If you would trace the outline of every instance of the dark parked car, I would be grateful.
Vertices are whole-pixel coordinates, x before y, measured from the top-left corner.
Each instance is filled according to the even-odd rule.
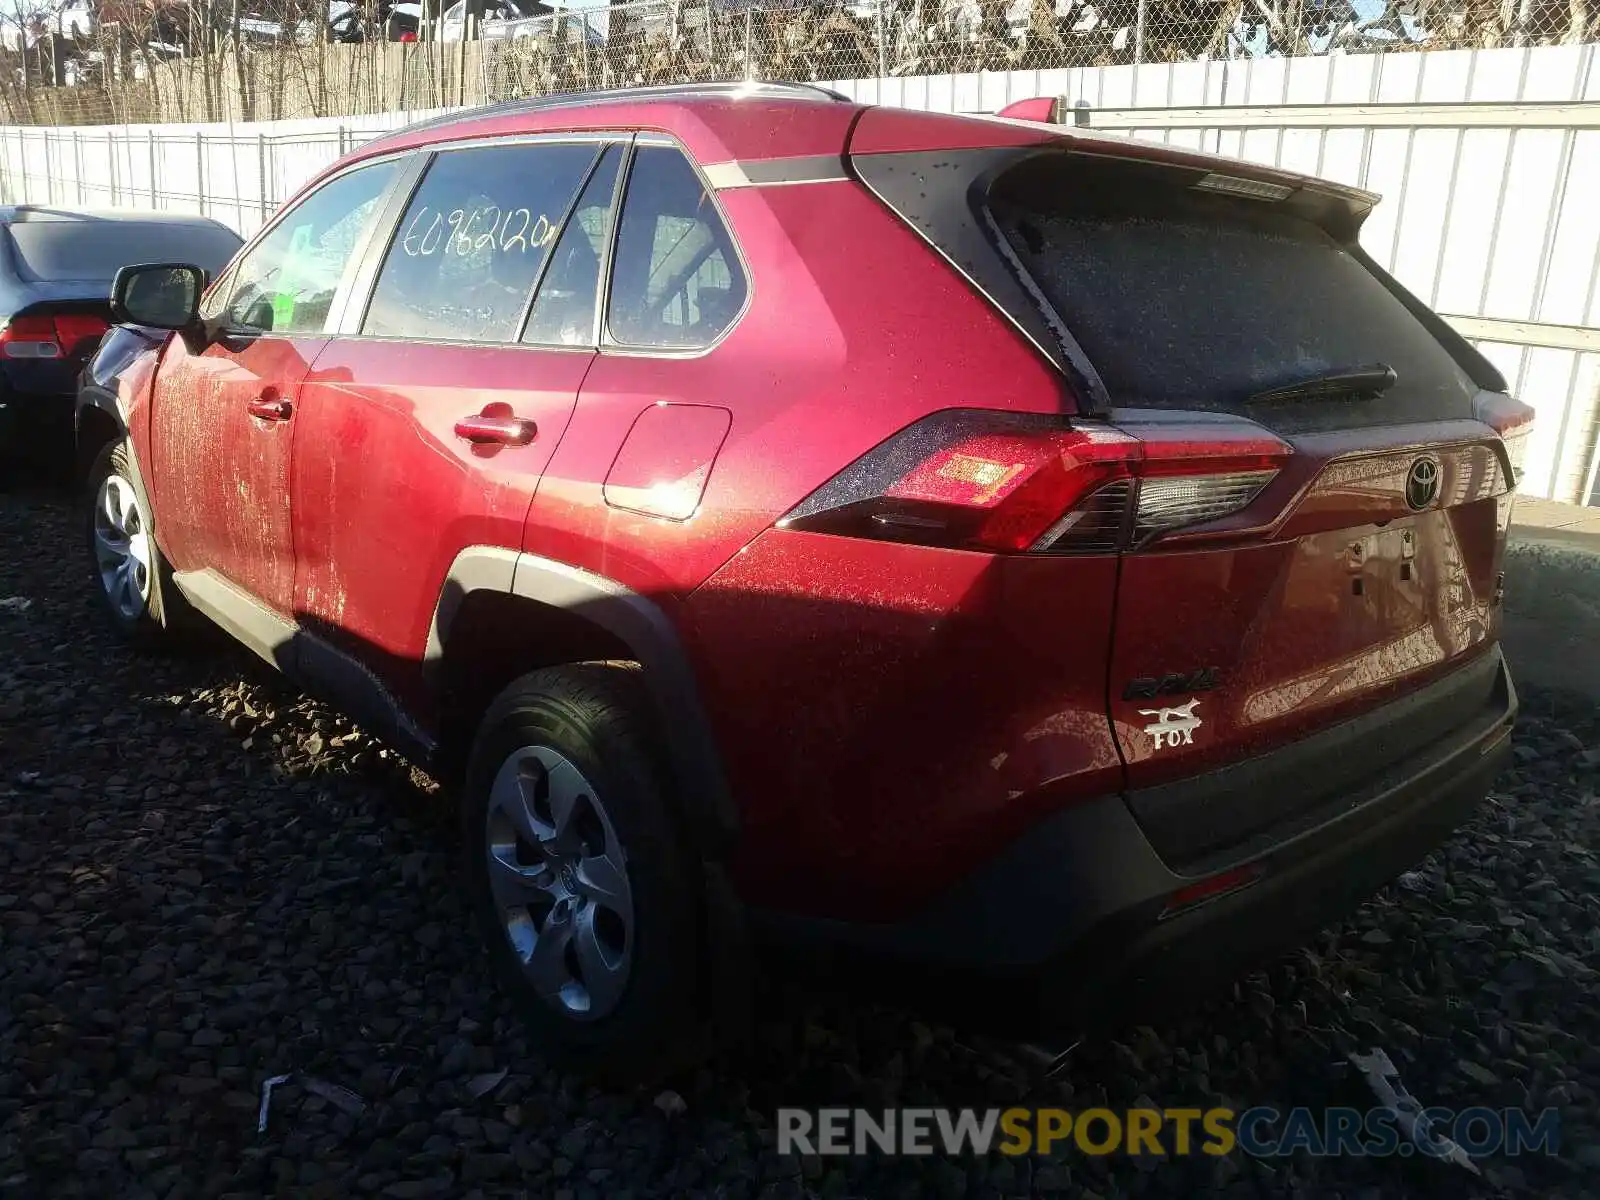
[[[199,269],[129,269],[117,289],[126,318],[176,333],[124,364],[82,419],[92,588],[127,637],[163,635],[197,611],[460,786],[466,881],[493,959],[549,1052],[583,1067],[640,1071],[682,1052],[739,977],[750,930],[806,934],[888,961],[983,981],[993,1022],[1019,1031],[1146,996],[1181,996],[1333,918],[1423,855],[1478,806],[1507,751],[1517,702],[1499,647],[1501,563],[1517,454],[1530,419],[1493,366],[1362,253],[1356,236],[1377,197],[1339,185],[1148,142],[1098,138],[1068,127],[867,107],[818,89],[740,84],[550,98],[446,117],[372,141],[313,181],[204,292]]]
[[[202,217],[112,212],[83,212],[36,206],[0,206],[0,417],[0,465],[22,453],[37,458],[42,445],[70,449],[76,377],[110,326],[110,288],[117,271],[127,263],[172,259],[195,264],[207,272],[221,269],[242,243],[238,235],[216,221]]]

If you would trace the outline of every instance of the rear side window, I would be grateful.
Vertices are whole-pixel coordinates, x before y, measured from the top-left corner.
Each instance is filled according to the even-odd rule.
[[[1442,345],[1360,261],[1313,222],[1261,201],[1198,190],[1150,166],[1107,164],[1059,153],[1033,157],[1002,174],[989,191],[989,208],[1007,244],[1102,377],[1113,402],[1127,407],[1234,408],[1265,391],[1330,373],[1384,364],[1396,371],[1395,397],[1450,401],[1473,392],[1465,374]]]
[[[182,262],[196,265],[213,275],[223,269],[242,243],[232,232],[208,221],[194,223],[87,220],[18,221],[9,227],[19,275],[26,281],[111,281],[120,267],[134,263]]]
[[[615,342],[628,346],[694,350],[708,346],[732,323],[744,306],[748,286],[730,237],[695,170],[678,149],[662,146],[640,146],[629,175],[620,221],[609,306],[608,330]]]
[[[601,264],[610,235],[613,198],[622,155],[621,146],[611,146],[592,173],[577,206],[556,243],[521,340],[529,344],[593,346]]]
[[[406,209],[387,252],[361,331],[368,335],[480,342],[516,342],[537,279],[574,199],[601,149],[594,143],[512,145],[440,152]]]

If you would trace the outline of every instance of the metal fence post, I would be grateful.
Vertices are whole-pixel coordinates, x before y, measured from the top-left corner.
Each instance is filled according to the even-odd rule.
[[[1584,478],[1578,500],[1579,504],[1590,506],[1600,505],[1600,438],[1597,438],[1591,453],[1589,466]]]
[[[115,136],[109,129],[106,136],[108,159],[109,185],[109,202],[114,208],[117,204],[118,189]]]
[[[200,215],[206,215],[205,175],[204,167],[205,149],[203,131],[196,130],[197,191],[198,205]]]
[[[267,171],[267,155],[265,134],[258,134],[257,138],[258,150],[258,171],[259,211],[262,223],[265,224],[268,214],[268,199],[269,193]]]
[[[883,81],[889,74],[887,62],[886,32],[884,17],[884,0],[877,0],[874,7],[875,15],[880,97]]]
[[[85,204],[81,138],[78,130],[74,129],[72,134],[73,140],[73,161],[77,198],[77,202],[80,207]]]
[[[1138,0],[1134,38],[1134,61],[1136,65],[1141,65],[1144,61],[1144,49],[1147,9],[1147,0]]]
[[[153,209],[159,208],[156,189],[156,162],[155,135],[153,130],[148,130],[147,134],[150,202]]]

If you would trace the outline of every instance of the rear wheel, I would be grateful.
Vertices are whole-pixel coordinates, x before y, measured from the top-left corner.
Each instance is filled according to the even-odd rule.
[[[695,1002],[701,983],[695,879],[671,810],[654,740],[639,703],[636,669],[621,664],[582,664],[533,672],[510,686],[492,705],[481,726],[470,760],[463,814],[463,843],[468,886],[492,959],[547,1057],[565,1066],[611,1082],[648,1079],[691,1056],[696,1044]]]
[[[149,640],[188,616],[190,611],[171,581],[170,572],[155,542],[149,508],[125,439],[108,444],[97,457],[88,474],[86,489],[86,533],[92,586],[113,629],[129,640]]]

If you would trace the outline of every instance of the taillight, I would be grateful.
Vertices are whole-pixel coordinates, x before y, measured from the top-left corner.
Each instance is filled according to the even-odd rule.
[[[1507,395],[1498,393],[1480,393],[1475,403],[1477,417],[1496,431],[1504,444],[1512,473],[1513,489],[1521,478],[1535,418],[1535,409]]]
[[[808,497],[779,523],[780,527],[970,550],[1067,554],[1105,553],[1137,547],[1160,535],[1219,519],[1247,507],[1275,475],[1292,452],[1287,445],[1247,420],[1205,416],[1076,422],[955,409],[921,420],[877,447]]]
[[[71,356],[89,341],[97,342],[110,327],[103,318],[88,314],[16,315],[0,329],[0,355],[13,359],[57,359]]]
[[[0,354],[13,359],[53,359],[63,357],[52,320],[48,317],[21,316],[12,318],[0,332]]]
[[[65,355],[70,356],[81,350],[93,349],[109,328],[108,322],[101,317],[89,314],[57,314],[53,319],[58,343]]]

